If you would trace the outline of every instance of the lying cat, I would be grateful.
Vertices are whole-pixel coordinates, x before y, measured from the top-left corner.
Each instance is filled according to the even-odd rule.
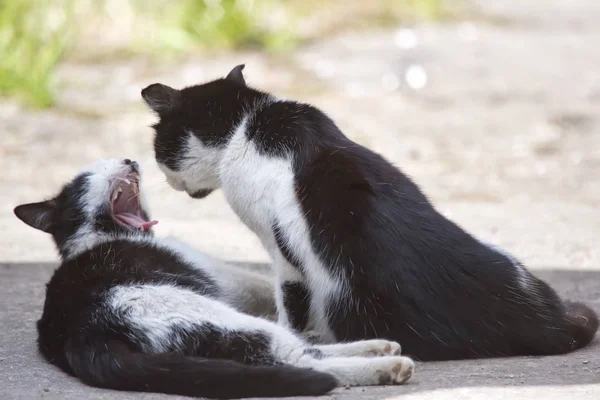
[[[409,358],[399,356],[401,347],[395,342],[375,340],[336,345],[312,346],[288,330],[272,322],[235,311],[234,306],[240,306],[245,296],[237,294],[244,289],[227,282],[251,278],[247,275],[231,276],[234,271],[172,240],[165,241],[153,236],[151,228],[156,222],[150,220],[139,190],[140,173],[138,163],[114,159],[96,163],[66,184],[58,196],[46,201],[15,207],[15,214],[28,225],[51,234],[63,260],[48,284],[43,314],[38,323],[39,349],[47,360],[90,385],[113,389],[223,398],[314,395],[325,394],[338,385],[402,384],[411,377],[414,364]]]
[[[534,276],[509,254],[483,243],[437,212],[419,188],[405,175],[380,156],[345,137],[332,120],[314,106],[280,99],[246,85],[240,64],[224,78],[179,90],[158,83],[141,90],[146,103],[159,115],[154,142],[156,160],[173,188],[186,192],[198,199],[221,187],[227,200],[244,223],[257,234],[272,257],[277,278],[276,297],[279,324],[300,330],[314,329],[323,342],[384,338],[399,341],[410,355],[422,361],[520,355],[540,355],[566,353],[590,343],[598,327],[597,315],[585,305],[561,300],[548,285]]]

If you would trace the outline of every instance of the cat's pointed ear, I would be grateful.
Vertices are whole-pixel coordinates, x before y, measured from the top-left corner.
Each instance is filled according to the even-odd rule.
[[[41,202],[25,204],[17,206],[14,210],[15,215],[26,224],[36,229],[52,234],[56,228],[54,223],[56,210],[56,206],[53,200]]]
[[[158,113],[160,116],[166,115],[179,106],[181,102],[181,92],[164,84],[156,83],[145,88],[141,91],[141,95],[151,109]]]
[[[229,73],[225,79],[228,80],[235,82],[241,85],[246,86],[246,83],[242,72],[245,66],[245,64],[240,64],[233,68]]]

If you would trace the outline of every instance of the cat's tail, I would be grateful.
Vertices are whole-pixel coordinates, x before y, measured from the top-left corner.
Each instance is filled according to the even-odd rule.
[[[570,344],[571,350],[573,350],[584,347],[592,341],[598,329],[599,325],[598,318],[595,312],[590,308],[582,303],[572,302],[566,302],[565,306],[566,316],[572,341]]]
[[[173,353],[151,354],[133,352],[124,343],[112,341],[95,346],[87,344],[84,348],[68,348],[66,353],[68,362],[74,374],[87,384],[98,387],[126,391],[153,392],[198,397],[223,398],[306,396],[316,396],[325,394],[337,386],[336,378],[328,374],[312,370],[280,365],[276,366],[250,366],[227,360],[196,358]]]

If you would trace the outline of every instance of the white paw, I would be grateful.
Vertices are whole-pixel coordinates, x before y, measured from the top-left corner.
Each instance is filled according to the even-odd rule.
[[[388,357],[380,359],[383,365],[376,370],[379,385],[398,385],[407,382],[413,374],[415,365],[412,359],[405,357]]]
[[[364,349],[361,355],[365,357],[394,356],[397,356],[401,354],[401,347],[399,343],[385,340],[374,339],[372,340],[366,340],[360,343],[364,344]]]

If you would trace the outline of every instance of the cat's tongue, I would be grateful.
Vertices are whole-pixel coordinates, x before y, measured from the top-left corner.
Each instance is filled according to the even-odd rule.
[[[128,213],[121,213],[114,216],[128,225],[140,230],[144,231],[148,231],[154,225],[158,224],[158,221],[155,220],[151,221],[146,221],[142,218],[134,214]]]

